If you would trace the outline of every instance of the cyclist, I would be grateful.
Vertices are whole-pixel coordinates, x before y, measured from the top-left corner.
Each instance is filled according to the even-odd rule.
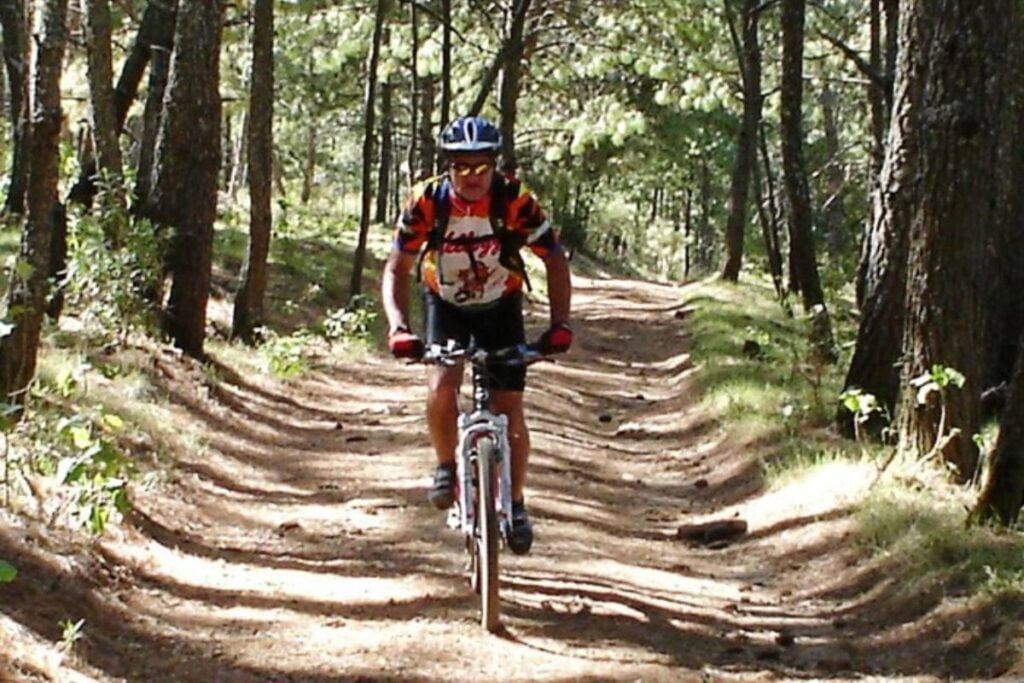
[[[425,335],[427,344],[446,344],[450,339],[465,347],[471,335],[482,348],[491,350],[525,342],[522,289],[527,279],[518,250],[526,246],[543,260],[547,275],[550,325],[536,343],[543,353],[566,352],[574,339],[569,321],[571,290],[569,267],[555,233],[537,201],[519,180],[495,171],[503,137],[493,123],[482,117],[460,117],[445,127],[438,142],[446,157],[448,172],[419,186],[398,221],[393,246],[382,275],[382,299],[389,326],[388,347],[396,358],[417,358],[423,354],[424,342],[410,331],[408,309],[410,274],[416,264],[424,290]],[[523,412],[524,367],[495,366],[488,376],[492,412],[508,415],[511,458],[512,515],[509,546],[518,555],[529,551],[534,535],[523,497],[529,450],[529,436]],[[464,370],[460,367],[433,366],[429,369],[426,418],[438,462],[428,497],[437,509],[447,509],[454,501],[458,411],[457,397]]]

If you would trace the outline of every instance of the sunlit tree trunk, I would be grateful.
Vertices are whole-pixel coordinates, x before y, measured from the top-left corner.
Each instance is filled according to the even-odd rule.
[[[10,99],[9,115],[12,128],[12,158],[10,176],[10,183],[3,211],[18,214],[24,213],[29,163],[27,152],[29,130],[27,93],[29,88],[26,14],[24,0],[4,0],[0,5],[0,24],[2,28],[4,65],[7,76]]]
[[[7,317],[13,329],[0,338],[0,401],[23,405],[26,400],[26,391],[35,373],[42,321],[47,303],[54,221],[58,213],[59,135],[62,118],[60,83],[66,39],[67,0],[47,0],[37,8],[31,63],[32,98],[29,119],[31,123],[29,157],[31,161],[26,195],[27,215],[20,250],[7,293]]]
[[[812,313],[811,341],[821,359],[831,359],[834,355],[832,331],[819,276],[812,227],[812,208],[803,159],[803,136],[802,113],[803,91],[803,53],[805,10],[805,0],[781,0],[781,15],[783,50],[781,100],[781,125],[783,172],[789,208],[789,223],[791,263],[805,311]]]
[[[417,133],[419,141],[419,163],[417,177],[422,180],[435,174],[436,145],[437,133],[434,127],[434,115],[436,80],[435,76],[425,76],[420,79],[419,106],[419,129]]]
[[[362,293],[362,278],[372,206],[372,178],[377,76],[383,29],[390,0],[377,0],[373,34],[367,62],[364,107],[364,131],[362,157],[361,207],[359,237],[354,255],[349,290],[350,299]]]
[[[378,170],[375,222],[383,222],[387,220],[390,196],[391,169],[393,160],[394,124],[394,115],[392,101],[393,86],[390,79],[381,84],[380,110],[381,114],[380,137],[380,150]]]
[[[159,128],[163,110],[163,101],[166,90],[170,67],[171,51],[161,46],[152,46],[146,100],[143,115],[143,128],[139,148],[139,154],[136,172],[136,182],[134,193],[137,201],[144,205],[149,202],[150,184]]]
[[[440,115],[442,128],[451,121],[452,90],[451,85],[452,76],[451,65],[452,42],[451,37],[451,0],[440,0],[441,12],[442,46],[441,54],[442,58]],[[435,149],[436,155],[436,167],[439,173],[444,169],[444,156]]]
[[[747,214],[748,197],[752,168],[756,161],[756,144],[762,106],[760,46],[758,40],[759,0],[743,0],[741,19],[743,28],[741,45],[737,45],[743,91],[743,115],[736,147],[736,154],[732,175],[725,235],[726,260],[722,273],[724,279],[735,282],[738,278],[742,263]],[[724,0],[729,16],[729,29],[735,35],[736,31],[731,11],[730,0]]]
[[[223,0],[211,0],[201,3],[188,3],[188,11],[178,12],[165,105],[158,136],[149,204],[145,208],[146,215],[160,224],[174,227],[174,237],[169,260],[173,281],[164,318],[164,327],[178,348],[199,359],[204,356],[206,309],[209,297],[212,260],[213,224],[216,214],[221,152],[221,100],[219,92],[219,59],[224,7]]]
[[[123,127],[129,110],[136,97],[151,54],[151,48],[159,46],[169,50],[174,39],[176,3],[172,0],[150,0],[143,15],[140,27],[134,43],[124,63],[114,91],[114,103],[116,128],[119,133]],[[82,159],[82,169],[76,182],[68,193],[68,201],[91,207],[95,194],[96,158]]]
[[[848,245],[846,230],[846,214],[844,198],[846,176],[842,158],[837,107],[837,97],[827,81],[823,86],[819,98],[827,158],[825,167],[822,172],[827,197],[822,207],[824,218],[827,250],[830,255],[837,257],[844,253]]]
[[[980,429],[980,394],[985,343],[983,301],[991,258],[984,251],[998,213],[995,208],[1008,169],[999,166],[1001,145],[1020,143],[1004,138],[1003,115],[1009,104],[1008,95],[1020,75],[1007,65],[1007,54],[1019,41],[1020,27],[1018,0],[994,0],[984,6],[952,0],[936,0],[928,9],[908,3],[901,18],[901,56],[897,90],[908,101],[901,113],[917,133],[917,145],[895,163],[906,165],[913,183],[908,189],[910,243],[898,426],[901,450],[923,456],[937,451],[966,480],[976,468],[977,448],[972,437]],[[909,382],[937,364],[957,369],[967,378],[963,390],[950,389],[941,401],[934,393],[923,406],[917,399],[917,389]]]
[[[524,52],[523,34],[531,0],[516,0],[511,10],[508,14],[506,23],[504,61],[500,86],[500,108],[501,114],[499,126],[503,137],[502,162],[502,170],[508,173],[515,173],[518,167],[518,162],[515,149],[515,133],[522,64]]]
[[[1017,519],[1024,500],[1024,339],[1022,339],[1016,361],[1016,369],[1009,386],[1008,399],[1001,420],[997,440],[990,458],[987,480],[972,515],[982,521],[995,519],[1006,525],[1014,523]]]
[[[274,0],[253,0],[253,62],[251,72],[248,137],[248,177],[250,201],[250,231],[247,255],[242,271],[242,280],[234,305],[232,335],[251,343],[257,339],[256,331],[264,323],[264,302],[268,276],[268,259],[271,236],[272,163],[273,159],[273,41],[274,23],[273,16]]]
[[[98,163],[96,171],[98,178],[104,179],[109,183],[105,200],[105,209],[115,211],[124,208],[126,200],[122,193],[121,181],[122,173],[122,158],[119,140],[119,127],[114,106],[113,75],[111,41],[112,31],[110,9],[107,0],[81,0],[82,11],[85,19],[85,34],[87,46],[87,69],[89,84],[90,114],[90,127]],[[110,244],[117,245],[120,241],[119,216],[104,216],[104,229]]]
[[[408,182],[410,187],[416,182],[418,165],[418,141],[419,91],[420,82],[418,73],[419,49],[419,17],[416,2],[409,3],[411,51],[410,62],[410,127],[409,144],[407,152]]]
[[[768,269],[777,295],[781,301],[785,300],[786,293],[783,279],[782,258],[779,224],[773,176],[763,132],[764,125],[759,126],[758,139],[763,158],[760,164],[756,159],[752,167],[752,180],[756,195],[758,215],[765,247]],[[764,168],[762,177],[761,164]]]

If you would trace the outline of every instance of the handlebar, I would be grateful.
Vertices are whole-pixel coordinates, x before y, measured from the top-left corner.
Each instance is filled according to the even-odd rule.
[[[548,355],[544,354],[531,344],[520,344],[490,351],[472,346],[467,348],[454,346],[446,346],[438,344],[432,344],[427,347],[419,362],[436,365],[453,366],[464,360],[478,366],[493,365],[524,366],[551,359]]]

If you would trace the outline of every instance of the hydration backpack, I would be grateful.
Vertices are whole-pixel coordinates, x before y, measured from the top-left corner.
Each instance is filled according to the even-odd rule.
[[[518,275],[523,281],[528,291],[532,290],[520,251],[526,242],[525,236],[508,229],[506,218],[508,204],[518,196],[521,187],[519,181],[509,181],[499,173],[495,173],[492,184],[489,217],[494,236],[500,244],[499,263],[508,270]],[[422,280],[422,263],[427,253],[433,250],[437,252],[437,270],[439,283],[444,284],[441,263],[443,252],[442,246],[451,211],[451,179],[446,175],[441,177],[433,189],[434,219],[425,247],[421,250],[417,267],[417,279]],[[491,239],[491,235],[455,238],[448,243],[466,247],[474,272],[476,264],[471,246]]]

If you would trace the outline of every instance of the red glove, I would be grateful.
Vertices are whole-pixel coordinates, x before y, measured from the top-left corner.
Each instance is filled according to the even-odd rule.
[[[548,330],[544,332],[535,344],[538,350],[545,354],[564,353],[570,349],[573,339],[573,333],[569,324],[565,322],[559,322],[551,325]]]
[[[416,335],[411,333],[408,327],[400,326],[388,334],[388,347],[392,354],[396,358],[413,359],[418,359],[422,357],[424,352],[424,345],[421,339]]]

